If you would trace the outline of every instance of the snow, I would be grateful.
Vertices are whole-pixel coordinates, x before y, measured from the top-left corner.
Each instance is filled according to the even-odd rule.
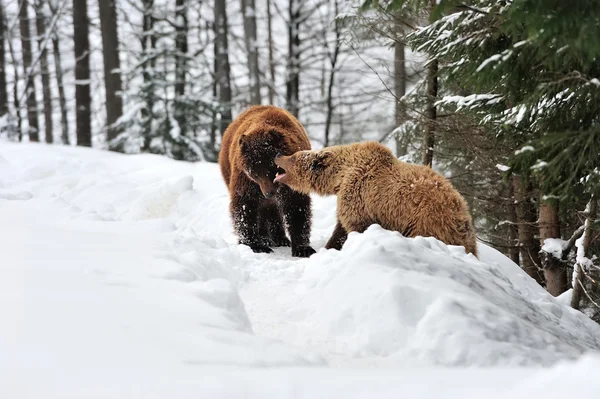
[[[506,172],[510,170],[511,168],[509,166],[501,164],[495,164],[496,168],[502,172]]]
[[[528,146],[524,146],[520,149],[515,151],[514,155],[519,155],[526,152],[530,152],[535,151],[535,148],[532,146],[526,145]]]
[[[546,238],[541,249],[543,251],[550,254],[554,257],[558,259],[562,259],[563,253],[563,247],[565,244],[565,240],[557,238]]]
[[[472,94],[474,95],[463,96],[455,95],[445,96],[435,104],[438,105],[455,104],[459,110],[463,108],[475,108],[482,105],[493,105],[499,103],[503,98],[502,96],[495,94]]]
[[[179,162],[152,155],[122,155],[99,150],[0,142],[0,397],[20,398],[133,397],[156,398],[210,397],[289,398],[344,398],[412,396],[422,398],[459,398],[481,394],[487,397],[543,398],[563,397],[571,385],[600,366],[600,327],[559,299],[550,296],[511,261],[493,249],[480,244],[480,259],[431,238],[408,239],[374,225],[363,234],[351,233],[342,251],[322,249],[335,223],[335,198],[314,198],[312,244],[319,252],[308,259],[291,258],[289,248],[277,248],[274,254],[253,254],[249,248],[237,245],[228,215],[228,196],[216,164]],[[577,384],[581,394],[597,392],[599,381]]]

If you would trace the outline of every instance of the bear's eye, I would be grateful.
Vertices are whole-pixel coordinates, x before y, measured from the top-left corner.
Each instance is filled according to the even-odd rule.
[[[325,161],[325,160],[320,158],[316,158],[314,159],[313,159],[310,165],[310,170],[313,172],[319,172],[326,168]]]

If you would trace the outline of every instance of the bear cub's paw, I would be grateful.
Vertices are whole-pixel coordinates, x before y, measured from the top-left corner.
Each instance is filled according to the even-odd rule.
[[[298,246],[292,247],[292,256],[295,257],[309,257],[316,252],[313,248],[307,245],[308,246]]]

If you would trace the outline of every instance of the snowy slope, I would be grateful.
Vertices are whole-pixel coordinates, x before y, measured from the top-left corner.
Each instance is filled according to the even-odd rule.
[[[430,238],[408,239],[373,225],[365,234],[352,234],[341,252],[322,249],[334,224],[335,198],[315,198],[312,242],[319,252],[309,259],[292,259],[287,248],[269,255],[253,253],[246,247],[236,245],[228,217],[228,197],[216,165],[182,163],[151,155],[126,156],[88,149],[0,143],[0,397],[196,397],[199,392],[211,397],[371,397],[372,391],[385,398],[401,391],[421,397],[462,397],[476,393],[550,398],[562,391],[552,385],[558,375],[570,374],[574,382],[587,369],[600,367],[600,357],[588,352],[600,349],[600,327],[547,294],[509,260],[489,247],[480,246],[481,260]],[[577,364],[522,371],[514,366],[550,366],[564,359],[579,359]],[[495,366],[503,368],[473,370],[477,366]],[[460,366],[451,371],[440,366]],[[585,389],[599,389],[592,382]]]

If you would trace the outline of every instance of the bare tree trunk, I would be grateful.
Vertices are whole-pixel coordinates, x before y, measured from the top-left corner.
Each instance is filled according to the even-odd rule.
[[[30,141],[39,142],[39,130],[36,93],[33,70],[31,70],[32,62],[32,52],[28,10],[29,6],[28,0],[22,0],[19,12],[19,20],[23,60],[24,77],[26,86],[26,99],[29,129],[28,133]]]
[[[5,40],[9,38],[7,38],[7,31],[5,23],[4,6],[2,2],[0,2],[0,116],[5,115],[8,111],[8,94],[7,90],[6,67],[6,55]]]
[[[302,3],[301,0],[289,0],[289,14],[288,37],[288,54],[287,77],[286,92],[287,108],[290,113],[297,117],[299,116],[299,102],[300,46],[300,39],[299,34]]]
[[[143,6],[143,31],[141,40],[142,56],[144,61],[142,67],[142,72],[144,84],[145,107],[142,111],[143,121],[143,138],[142,151],[146,152],[150,150],[150,146],[152,138],[152,125],[154,108],[153,79],[151,72],[155,67],[154,53],[156,41],[156,37],[154,33],[154,20],[152,14],[154,0],[142,0]]]
[[[23,136],[22,125],[21,108],[18,90],[18,85],[17,83],[19,80],[18,61],[17,60],[15,51],[11,40],[7,40],[9,46],[9,50],[11,55],[13,70],[14,81],[13,88],[13,103],[15,110],[17,121],[18,140],[22,142]]]
[[[119,132],[113,125],[123,115],[123,107],[121,94],[122,88],[120,65],[116,7],[115,0],[102,0],[98,2],[101,26],[103,53],[104,78],[106,97],[105,101],[107,117],[107,138],[109,142],[114,139],[118,136]]]
[[[330,130],[334,108],[333,101],[333,89],[335,82],[335,74],[341,45],[340,38],[340,24],[337,18],[334,22],[335,44],[333,54],[329,54],[330,68],[329,81],[327,91],[327,111],[325,127],[325,135],[324,146],[329,146],[330,138]],[[334,14],[336,17],[339,13],[339,7],[338,0],[334,0]]]
[[[215,35],[215,44],[213,47],[213,64],[214,78],[212,83],[212,87],[213,101],[218,101],[219,91],[219,80],[218,76],[219,58],[218,48],[216,45],[216,33]],[[218,122],[219,114],[218,110],[215,106],[212,113],[212,124],[211,128],[210,137],[211,148],[215,154],[217,151],[217,147],[216,143],[217,139],[217,132],[221,129],[219,121]]]
[[[508,227],[508,235],[507,240],[509,244],[509,255],[510,259],[518,265],[520,264],[519,254],[518,237],[518,223],[516,206],[515,201],[514,188],[512,180],[512,176],[508,183],[508,197],[510,201],[507,207],[508,214],[507,218],[510,223]]]
[[[592,238],[592,225],[596,217],[597,211],[597,200],[593,195],[586,208],[586,214],[585,229],[583,233],[583,256],[588,257],[589,246]],[[574,309],[579,309],[581,302],[583,290],[584,266],[578,262],[576,265],[576,269],[577,273],[574,284],[571,305]]]
[[[526,273],[537,281],[542,286],[544,282],[543,277],[539,267],[541,263],[539,255],[539,243],[535,238],[536,230],[536,209],[533,203],[533,190],[530,182],[525,183],[520,176],[513,176],[513,182],[516,204],[516,209],[518,224],[518,228],[519,244],[521,260],[521,266]]]
[[[92,147],[91,122],[91,107],[90,84],[90,58],[89,31],[87,9],[87,0],[73,0],[73,16],[74,34],[75,62],[76,96],[77,138],[77,145]]]
[[[53,142],[52,97],[50,86],[49,65],[48,60],[47,49],[45,46],[47,32],[46,31],[46,18],[44,12],[44,0],[36,0],[34,4],[36,15],[36,27],[38,39],[38,43],[40,54],[40,63],[42,83],[44,111],[45,131],[45,142],[51,144]]]
[[[59,42],[58,35],[53,32],[53,40],[52,38],[55,69],[57,84],[59,95],[59,103],[61,118],[61,136],[63,144],[69,144],[70,141],[69,136],[69,131],[68,118],[65,93],[64,89],[62,63]]]
[[[269,104],[274,104],[275,90],[275,74],[274,51],[274,47],[272,33],[272,25],[271,0],[267,0],[267,18],[268,40],[268,55],[269,67],[270,81],[268,86],[268,90]]]
[[[187,64],[188,42],[187,33],[188,35],[188,24],[186,8],[186,0],[176,0],[176,38],[175,42],[177,54],[175,60],[175,77],[176,81],[175,86],[175,95],[176,99],[175,103],[174,116],[178,123],[181,135],[186,135],[187,127],[184,102],[186,82]]]
[[[550,254],[543,252],[541,258],[546,284],[546,288],[549,293],[554,296],[558,296],[568,289],[568,283],[566,271],[560,260]],[[539,208],[539,221],[540,243],[543,246],[545,240],[549,238],[561,238],[560,229],[558,207],[547,201],[542,201]]]
[[[243,16],[244,34],[246,49],[248,58],[248,62],[250,86],[250,104],[256,105],[261,103],[260,84],[260,75],[258,59],[257,31],[256,22],[256,9],[254,0],[241,0],[241,4]]]
[[[400,100],[406,93],[406,71],[405,52],[404,33],[401,21],[401,17],[398,13],[394,15],[395,36],[394,49],[394,84],[396,101],[395,112],[395,123],[397,129],[405,120],[404,106]],[[406,155],[408,150],[406,144],[403,144],[402,138],[400,134],[396,134],[396,156],[401,156]]]
[[[232,97],[231,90],[228,39],[228,23],[226,9],[226,0],[215,0],[215,5],[214,10],[215,16],[214,20],[215,40],[217,59],[215,74],[219,96],[218,100],[223,110],[221,114],[220,126],[219,130],[222,134],[225,129],[232,120],[231,103]]]
[[[64,144],[69,144],[69,135],[68,118],[65,93],[64,89],[63,78],[64,72],[63,74],[61,55],[58,33],[54,26],[52,33],[53,56],[54,60],[56,80],[59,94],[59,103],[61,118],[61,139]],[[52,0],[48,0],[47,2],[53,16],[55,16],[58,11],[57,5]]]

